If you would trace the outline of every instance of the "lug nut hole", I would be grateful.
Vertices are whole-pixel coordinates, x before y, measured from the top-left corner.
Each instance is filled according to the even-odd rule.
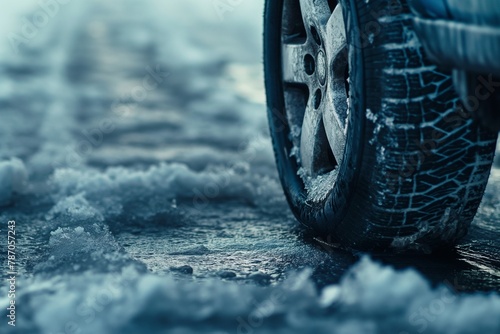
[[[321,103],[322,99],[322,93],[320,89],[317,89],[314,95],[314,108],[317,109],[318,109]]]
[[[304,65],[305,71],[308,75],[312,75],[315,71],[315,61],[313,56],[309,54],[307,54],[304,59]]]
[[[310,26],[311,34],[315,42],[320,46],[322,45],[321,40],[319,34],[317,30],[314,26]]]

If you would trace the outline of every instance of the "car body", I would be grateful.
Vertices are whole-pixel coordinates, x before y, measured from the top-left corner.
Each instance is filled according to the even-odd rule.
[[[473,108],[474,104],[478,106],[476,114],[482,123],[496,131],[500,130],[499,92],[500,88],[500,55],[500,3],[496,0],[412,0],[410,3],[416,15],[415,22],[415,28],[428,55],[438,64],[442,67],[452,69],[454,73],[455,86],[465,104],[469,104],[469,108]]]

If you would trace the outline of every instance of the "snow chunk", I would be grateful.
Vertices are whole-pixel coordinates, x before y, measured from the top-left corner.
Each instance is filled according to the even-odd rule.
[[[87,221],[95,223],[104,221],[102,214],[89,204],[89,202],[84,198],[84,194],[81,193],[74,196],[70,196],[59,201],[49,212],[46,217],[47,220],[53,220],[57,218],[66,222],[73,223],[81,223]]]
[[[0,205],[5,205],[11,202],[13,195],[17,193],[21,193],[25,190],[28,178],[28,174],[24,164],[21,160],[14,158],[12,160],[0,162]]]
[[[104,271],[111,272],[133,262],[127,257],[106,226],[102,226],[95,224],[85,227],[80,226],[73,228],[59,228],[51,233],[48,245],[48,253],[43,255],[49,259],[40,262],[34,267],[36,273],[46,273],[51,275],[72,272],[82,272],[90,269],[94,272]]]

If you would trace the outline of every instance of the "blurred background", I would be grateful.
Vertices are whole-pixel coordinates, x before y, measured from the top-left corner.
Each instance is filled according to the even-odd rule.
[[[135,333],[139,332],[210,333],[328,333],[437,332],[470,333],[478,329],[487,334],[499,330],[500,272],[498,258],[500,173],[497,162],[485,200],[470,235],[452,255],[406,256],[371,254],[373,259],[326,244],[299,227],[289,211],[278,180],[267,127],[262,64],[262,32],[263,0],[120,0],[108,1],[86,0],[3,1],[0,20],[0,233],[7,236],[7,221],[16,219],[18,290],[16,295],[18,327],[8,326],[2,315],[2,333]],[[2,274],[0,306],[8,306],[6,270]],[[1,238],[1,262],[7,261],[6,237]]]
[[[261,1],[234,1],[233,6],[217,1],[146,1],[62,1],[7,1],[1,14],[2,54],[2,134],[2,158],[17,156],[27,163],[31,173],[41,176],[50,173],[49,165],[114,164],[133,164],[172,160],[194,148],[198,154],[223,146],[229,151],[265,129],[265,120],[261,62],[262,6]],[[101,140],[99,133],[103,122],[108,129]],[[223,134],[218,120],[228,124]],[[89,146],[80,140],[91,141]]]

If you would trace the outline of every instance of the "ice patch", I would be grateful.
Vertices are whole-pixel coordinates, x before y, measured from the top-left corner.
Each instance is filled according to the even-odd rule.
[[[176,252],[170,253],[170,255],[192,255],[196,256],[201,255],[205,255],[210,253],[210,250],[206,247],[201,245],[201,246],[190,247],[190,248]]]

